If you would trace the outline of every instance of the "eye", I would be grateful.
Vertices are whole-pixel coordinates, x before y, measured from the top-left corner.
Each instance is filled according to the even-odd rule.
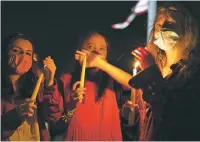
[[[101,47],[100,49],[101,51],[105,51],[105,48]]]
[[[14,54],[15,53],[19,52],[19,50],[14,48],[11,50]]]
[[[31,56],[32,56],[32,53],[27,52],[26,55]]]
[[[95,47],[92,45],[88,45],[88,49],[91,49]]]

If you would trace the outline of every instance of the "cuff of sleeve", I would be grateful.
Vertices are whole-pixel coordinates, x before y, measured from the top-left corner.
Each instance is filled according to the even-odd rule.
[[[162,75],[157,65],[156,64],[152,66],[151,66],[143,71],[142,71],[135,76],[131,79],[129,81],[129,85],[130,85],[134,88],[143,88],[143,87],[153,83],[153,84],[157,84],[162,85],[163,79]]]

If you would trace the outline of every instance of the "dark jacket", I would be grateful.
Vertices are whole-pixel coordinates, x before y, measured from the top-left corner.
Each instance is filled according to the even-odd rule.
[[[143,99],[150,104],[152,109],[151,122],[149,126],[148,132],[146,140],[159,140],[163,141],[165,140],[169,141],[173,140],[174,141],[178,140],[180,141],[184,140],[189,141],[196,140],[200,140],[200,110],[199,112],[200,104],[200,87],[199,83],[200,79],[200,62],[193,60],[186,62],[182,60],[176,64],[172,65],[171,68],[173,71],[171,75],[166,78],[163,78],[157,65],[152,66],[145,70],[139,73],[136,77],[132,78],[129,82],[133,87],[137,88],[141,88],[143,91]]]

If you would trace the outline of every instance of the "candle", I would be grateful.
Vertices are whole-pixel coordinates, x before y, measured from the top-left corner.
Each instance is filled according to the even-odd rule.
[[[80,80],[80,87],[83,88],[84,87],[85,77],[86,63],[87,55],[85,52],[82,66],[82,68]],[[82,102],[81,100],[80,102]]]
[[[85,76],[86,64],[86,59],[87,57],[85,52],[82,66],[81,76],[80,81],[80,87],[84,87]]]
[[[133,70],[133,75],[134,77],[137,73],[137,67],[139,66],[139,62],[136,62],[134,67]]]
[[[132,108],[134,109],[129,113],[128,124],[130,125],[134,125],[135,119],[135,107]],[[137,90],[133,88],[132,90],[131,88],[131,92],[130,101],[132,102],[133,106],[135,106],[136,102],[136,96]],[[136,62],[134,67],[133,70],[133,75],[134,77],[137,73],[137,68],[139,64],[139,62]]]
[[[43,79],[44,75],[45,74],[41,73],[38,79],[32,94],[31,98],[32,100],[36,100],[39,89]]]
[[[137,69],[135,68],[133,68],[133,75],[134,77],[137,73]]]

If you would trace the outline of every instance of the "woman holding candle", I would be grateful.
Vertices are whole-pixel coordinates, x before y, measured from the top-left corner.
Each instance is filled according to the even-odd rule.
[[[28,141],[35,140],[33,141],[48,140],[48,133],[45,127],[45,120],[53,123],[53,120],[48,118],[45,109],[45,104],[48,103],[57,110],[59,105],[60,97],[57,86],[54,82],[54,76],[56,68],[53,60],[49,57],[45,58],[43,62],[46,66],[44,70],[45,83],[41,85],[38,95],[37,100],[30,100],[31,96],[36,83],[36,78],[35,74],[31,70],[32,65],[34,50],[33,45],[30,39],[23,34],[18,33],[9,37],[3,41],[2,49],[3,53],[2,64],[2,78],[1,113],[2,122],[1,131],[1,140],[21,141],[23,140]],[[36,101],[37,105],[34,103]],[[39,127],[34,127],[35,125]]]
[[[122,139],[120,126],[119,113],[112,81],[108,76],[108,75],[103,72],[97,68],[91,68],[86,70],[85,75],[85,79],[84,88],[80,87],[79,84],[82,67],[78,63],[74,72],[70,74],[62,74],[61,79],[63,90],[65,95],[64,99],[66,100],[67,112],[73,111],[73,116],[69,124],[66,135],[66,140],[81,141],[91,140],[96,141],[104,140],[109,141],[117,140],[121,141]],[[108,50],[108,44],[104,37],[100,33],[92,32],[83,38],[80,43],[80,48],[97,54],[102,56],[106,61]]]
[[[97,67],[106,72],[113,78],[123,85],[136,88],[141,88],[143,92],[143,97],[146,102],[150,104],[152,110],[149,119],[148,128],[144,140],[184,140],[188,141],[193,140],[200,140],[199,130],[200,132],[200,110],[199,112],[200,104],[200,92],[198,83],[200,80],[200,62],[199,58],[195,52],[197,52],[196,47],[197,33],[198,31],[196,23],[191,15],[184,7],[179,5],[173,6],[164,7],[159,9],[149,43],[146,48],[137,48],[132,53],[138,60],[143,70],[134,77],[104,61],[105,60],[94,54],[86,51],[88,55],[87,64],[88,67]],[[82,57],[82,52],[77,50],[77,60]]]

